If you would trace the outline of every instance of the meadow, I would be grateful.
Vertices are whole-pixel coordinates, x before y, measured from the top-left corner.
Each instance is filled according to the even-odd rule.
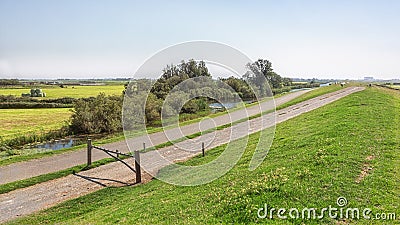
[[[38,109],[0,109],[0,136],[2,140],[6,139],[13,138],[20,135],[25,135],[35,133],[39,133],[46,132],[50,130],[56,130],[62,127],[65,123],[70,117],[72,113],[69,108],[42,108]]]
[[[399,216],[400,189],[398,189],[400,181],[400,132],[398,128],[400,121],[400,94],[395,91],[378,88],[369,88],[361,92],[353,94],[335,102],[277,125],[273,144],[265,161],[254,172],[247,169],[260,133],[251,134],[245,154],[235,167],[223,177],[205,185],[190,187],[183,187],[171,185],[155,180],[143,185],[117,188],[106,188],[96,192],[64,203],[33,215],[10,222],[10,224],[41,224],[45,223],[72,224],[112,223],[137,224],[229,224],[269,223],[278,224],[349,224],[385,224],[397,222],[393,221],[357,219],[331,219],[326,215],[321,219],[279,219],[276,215],[272,218],[257,218],[257,210],[265,204],[272,208],[315,208],[319,209],[330,206],[337,207],[336,200],[342,196],[348,200],[346,207],[372,208],[371,219],[380,213],[395,213]],[[188,165],[201,165],[220,155],[225,145],[207,151],[206,157],[197,157],[184,163]]]
[[[36,109],[0,109],[0,124],[3,124],[0,128],[0,140],[5,140],[23,135],[38,134],[42,134],[52,130],[56,130],[62,127],[70,117],[72,113],[69,108],[40,108]],[[67,88],[62,88],[58,86],[43,86],[41,89],[45,92],[47,96],[43,98],[36,98],[39,99],[48,99],[68,97],[75,98],[84,98],[97,96],[101,91],[107,95],[121,95],[124,88],[124,86],[120,84],[118,85],[85,86],[67,86]],[[31,88],[25,88],[21,87],[5,88],[0,88],[0,95],[14,95],[18,97],[23,93],[29,93]]]
[[[124,85],[110,85],[88,86],[74,86],[66,85],[66,87],[62,88],[58,86],[39,86],[42,90],[42,91],[46,93],[46,98],[60,98],[64,97],[79,98],[83,98],[95,96],[102,92],[108,95],[120,95],[124,89]],[[0,88],[0,95],[12,95],[20,97],[22,93],[30,93],[30,88],[15,87],[13,88]],[[43,99],[42,97],[37,99]]]

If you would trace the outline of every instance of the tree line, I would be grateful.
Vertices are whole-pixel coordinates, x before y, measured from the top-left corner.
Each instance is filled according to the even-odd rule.
[[[78,99],[73,103],[74,107],[70,128],[75,133],[110,133],[122,130],[122,125],[121,120],[123,107],[126,107],[132,111],[132,114],[127,114],[123,117],[130,123],[124,123],[125,129],[132,129],[137,124],[144,123],[148,125],[155,126],[160,125],[161,118],[170,115],[178,115],[182,113],[195,114],[204,111],[209,111],[209,103],[217,100],[222,101],[236,101],[240,99],[251,100],[256,98],[257,93],[265,93],[262,96],[272,95],[273,91],[279,89],[292,85],[292,79],[282,77],[273,71],[271,62],[264,59],[260,59],[252,63],[246,65],[249,71],[241,77],[234,77],[213,79],[204,61],[198,62],[192,59],[187,62],[183,61],[178,65],[168,65],[163,69],[161,77],[156,80],[141,79],[133,81],[126,85],[122,95],[120,96],[108,96],[101,94],[94,98]],[[140,119],[144,118],[145,121],[135,121]]]

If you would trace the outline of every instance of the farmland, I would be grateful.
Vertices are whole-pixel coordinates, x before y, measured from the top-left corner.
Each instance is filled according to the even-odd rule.
[[[265,162],[253,172],[247,169],[259,135],[258,133],[251,135],[245,154],[236,166],[227,174],[218,180],[206,185],[191,187],[182,187],[167,184],[157,180],[136,187],[108,188],[62,204],[37,214],[11,222],[20,224],[57,223],[69,224],[108,223],[134,223],[147,224],[168,223],[199,224],[272,222],[280,225],[286,222],[299,224],[303,223],[312,224],[322,223],[337,224],[341,221],[327,217],[320,220],[281,220],[275,217],[271,219],[257,219],[257,210],[265,204],[277,208],[299,208],[310,207],[321,208],[336,204],[336,199],[341,196],[347,197],[349,207],[372,208],[372,217],[381,212],[397,212],[400,193],[398,187],[400,177],[399,146],[400,134],[398,129],[400,104],[399,94],[389,90],[371,88],[282,123],[277,126],[274,142]],[[200,165],[220,155],[225,146],[221,146],[208,151],[206,158],[198,157],[183,164],[189,165]],[[346,220],[346,222],[369,224],[368,220]],[[381,109],[379,114],[375,113],[377,108]],[[373,221],[378,223],[387,221]]]
[[[49,109],[0,109],[0,124],[3,124],[0,128],[0,137],[3,139],[7,139],[12,138],[16,136],[22,135],[26,135],[30,133],[38,133],[61,128],[65,121],[69,119],[71,113],[70,109],[66,108],[54,108]]]
[[[38,109],[0,109],[0,122],[2,125],[0,128],[0,134],[1,140],[5,140],[25,135],[34,134],[42,134],[52,130],[56,130],[62,127],[70,117],[72,113],[69,108],[40,108]],[[44,86],[40,88],[48,95],[44,98],[34,98],[37,99],[51,99],[67,97],[76,98],[81,98],[94,97],[100,93],[104,93],[107,95],[120,95],[124,88],[123,84],[117,85],[81,86],[69,86],[62,88],[58,86]],[[0,95],[13,95],[19,97],[23,93],[29,93],[31,88],[24,88],[21,86],[17,86],[12,88],[0,88]]]
[[[124,89],[124,85],[97,85],[95,86],[67,86],[63,88],[56,86],[47,86],[39,87],[42,91],[46,93],[46,98],[61,98],[63,97],[82,98],[95,96],[102,92],[108,95],[120,95]],[[22,93],[29,93],[31,88],[26,88],[22,87],[6,88],[0,88],[0,95],[8,95],[21,96]]]

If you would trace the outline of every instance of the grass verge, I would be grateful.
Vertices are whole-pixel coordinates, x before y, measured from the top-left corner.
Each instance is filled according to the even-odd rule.
[[[0,185],[0,194],[6,193],[14,190],[22,188],[31,186],[39,183],[66,176],[75,173],[97,167],[112,162],[113,162],[117,161],[111,158],[107,158],[95,162],[89,167],[86,166],[86,164],[82,165],[78,165],[64,170],[58,171],[53,173],[45,174],[38,176],[22,180]]]

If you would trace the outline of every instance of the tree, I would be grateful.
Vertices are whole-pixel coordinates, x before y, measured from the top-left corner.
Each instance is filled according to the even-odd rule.
[[[86,134],[95,133],[112,133],[122,129],[121,119],[122,103],[122,96],[107,96],[103,93],[100,93],[97,97],[93,97],[85,99],[79,99],[74,102],[73,114],[72,116],[70,128],[72,132],[77,133],[82,133]]]
[[[265,85],[262,85],[264,81],[264,78],[267,80],[271,87],[276,89],[278,88],[282,88],[283,85],[287,84],[291,85],[291,81],[290,78],[283,78],[278,74],[273,71],[271,62],[265,59],[259,59],[253,63],[252,63],[247,64],[247,67],[251,70],[254,75],[250,76],[252,75],[247,74],[247,78],[251,78],[252,79],[254,83],[258,85],[262,93],[264,93],[265,89]]]
[[[226,78],[220,78],[221,81],[229,85],[235,92],[239,94],[240,98],[245,99],[254,99],[255,97],[255,96],[251,89],[249,85],[245,80],[231,76],[232,77]]]
[[[167,67],[163,69],[163,74],[156,82],[150,92],[156,95],[160,99],[164,99],[173,88],[180,83],[190,78],[203,77],[211,77],[211,75],[208,70],[208,69],[203,61],[197,62],[192,59],[187,62],[183,60],[181,62],[178,66],[172,65],[167,65]]]
[[[161,114],[162,104],[162,100],[158,99],[154,94],[150,93],[149,93],[148,97],[147,95],[145,110],[146,123],[149,124],[156,124],[153,122],[160,121],[161,119]]]
[[[0,79],[0,86],[11,85],[19,85],[20,83],[18,79]]]
[[[293,82],[291,78],[288,78],[284,77],[283,79],[282,77],[282,82],[284,86],[292,86]]]
[[[273,86],[271,87],[276,89],[278,88],[282,88],[283,84],[283,80],[281,76],[276,73],[272,71],[270,72],[268,72],[267,77],[268,82]]]
[[[249,70],[243,77],[254,86],[258,88],[260,93],[259,92],[260,96],[266,96],[267,94],[267,86],[266,81],[271,82],[268,78],[269,73],[272,72],[272,64],[268,60],[260,59],[253,63],[248,63],[246,66]]]

